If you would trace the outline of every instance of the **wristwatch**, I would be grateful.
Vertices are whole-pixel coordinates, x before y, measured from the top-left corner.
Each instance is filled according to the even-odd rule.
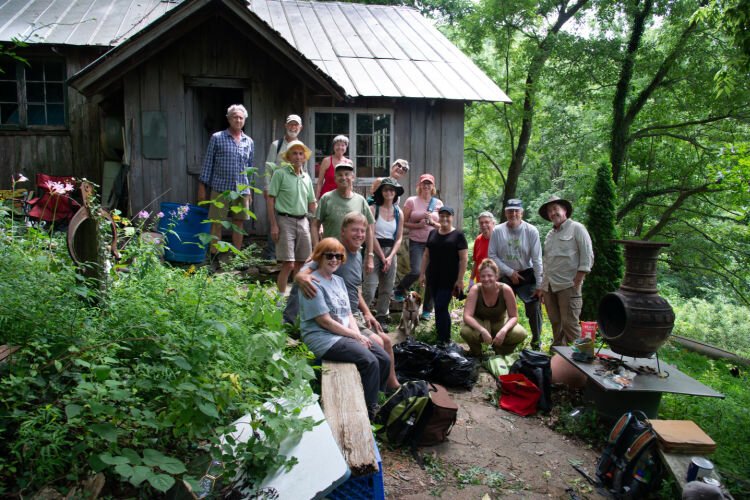
[[[372,256],[373,258],[375,256],[374,252],[370,252],[369,251],[368,256]]]

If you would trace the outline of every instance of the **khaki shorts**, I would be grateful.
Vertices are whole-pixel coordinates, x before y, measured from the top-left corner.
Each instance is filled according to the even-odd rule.
[[[250,195],[248,194],[242,196],[233,201],[227,197],[223,197],[223,193],[211,190],[210,200],[218,199],[224,203],[224,207],[220,208],[213,204],[209,205],[209,211],[208,218],[214,220],[221,220],[226,219],[229,213],[230,206],[236,206],[245,209],[249,209]],[[231,212],[231,219],[236,220],[248,220],[250,215],[244,210],[236,213]]]
[[[297,218],[281,215],[277,213],[276,218],[277,224],[279,228],[279,238],[276,244],[276,251],[277,261],[282,262],[290,262],[292,261],[303,262],[311,255],[312,251],[310,231],[310,226],[307,217]]]

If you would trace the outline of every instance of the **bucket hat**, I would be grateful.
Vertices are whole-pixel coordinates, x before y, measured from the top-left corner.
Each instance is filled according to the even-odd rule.
[[[547,208],[550,204],[555,203],[565,207],[566,211],[566,217],[568,218],[572,217],[573,209],[571,202],[567,200],[561,198],[553,194],[544,204],[539,207],[539,215],[544,219],[550,221],[549,217],[547,213]]]
[[[382,205],[384,201],[382,191],[383,187],[389,186],[395,189],[396,193],[396,197],[394,200],[394,204],[398,203],[398,198],[404,193],[404,189],[395,179],[390,177],[385,177],[387,178],[383,178],[378,188],[373,195],[376,205]]]
[[[305,155],[305,161],[309,160],[310,156],[311,156],[312,152],[303,142],[298,140],[295,140],[288,143],[288,147],[282,156],[285,161],[289,162],[288,154],[296,147],[302,147],[304,151]]]

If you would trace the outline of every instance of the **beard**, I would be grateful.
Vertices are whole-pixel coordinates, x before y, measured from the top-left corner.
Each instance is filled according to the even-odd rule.
[[[292,140],[296,140],[299,134],[299,131],[294,132],[287,130],[286,134],[288,138]]]

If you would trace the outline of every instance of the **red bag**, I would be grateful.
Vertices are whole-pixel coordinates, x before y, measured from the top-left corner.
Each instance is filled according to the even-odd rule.
[[[524,375],[520,373],[515,373],[511,374],[498,376],[498,384],[502,393],[499,402],[499,407],[506,410],[522,416],[527,416],[536,413],[537,408],[537,404],[541,396],[541,392],[539,388]]]

